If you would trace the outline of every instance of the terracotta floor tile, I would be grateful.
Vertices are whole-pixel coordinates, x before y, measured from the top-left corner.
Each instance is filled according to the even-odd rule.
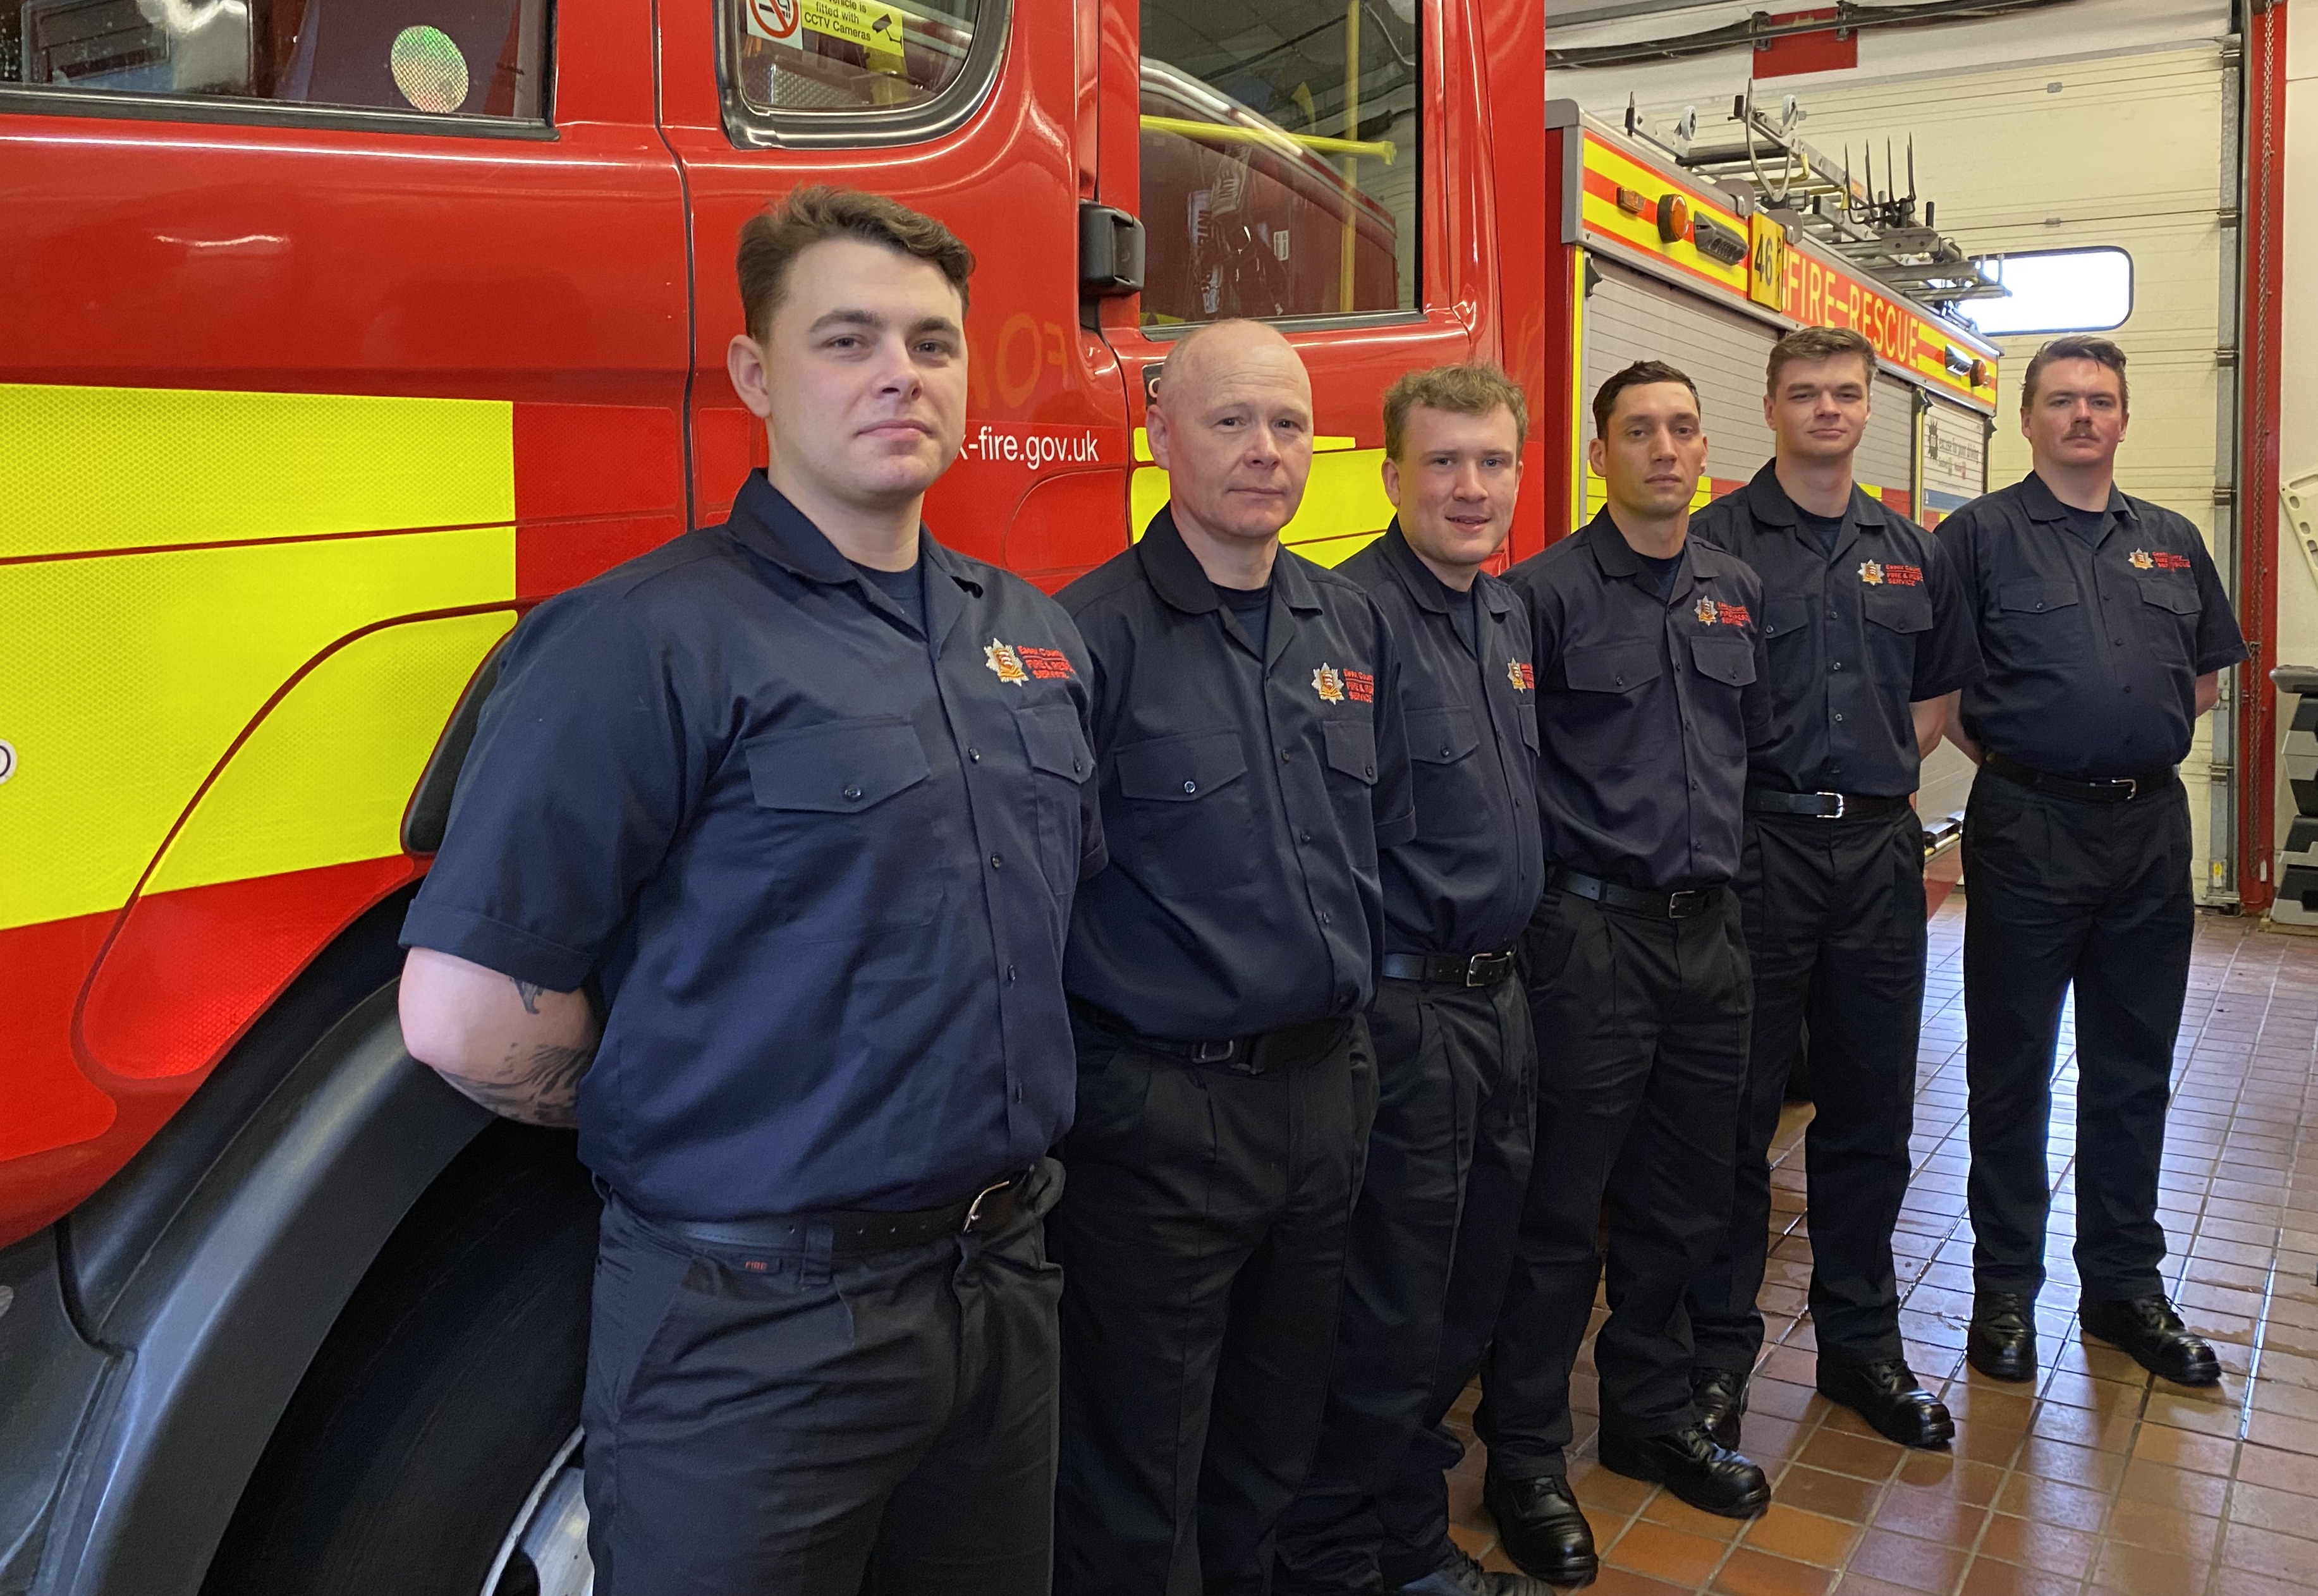
[[[1990,1556],[2071,1579],[2080,1579],[2089,1572],[2100,1544],[2097,1534],[1998,1513],[1989,1519],[1978,1547],[1982,1556]]]
[[[1956,1586],[1970,1555],[1965,1549],[1874,1529],[1864,1536],[1846,1571],[1859,1573],[1932,1596],[1943,1596]]]
[[[2307,1596],[2318,1584],[2297,1580],[2290,1583],[2258,1574],[2232,1568],[2224,1565],[2213,1571],[2209,1596]]]
[[[2227,1475],[2234,1467],[2240,1447],[2233,1439],[2153,1425],[2143,1427],[2137,1434],[2132,1456],[2136,1461],[2145,1459],[2204,1473]]]
[[[1590,1458],[1571,1463],[1566,1478],[1579,1506],[1591,1519],[1610,1516],[1622,1519],[1632,1515],[1655,1493],[1657,1487],[1613,1473]]]
[[[2017,1471],[2105,1492],[2113,1491],[2126,1474],[2129,1461],[2126,1456],[2038,1436],[2028,1437],[2012,1465]]]
[[[2105,1519],[2109,1498],[2103,1492],[2017,1474],[2006,1482],[1995,1503],[1999,1511],[2088,1532],[2098,1532]]]
[[[2045,1404],[2038,1409],[2030,1432],[2051,1439],[2120,1453],[2129,1452],[2138,1421],[2135,1416],[2124,1411],[2107,1414],[2054,1404]]]
[[[2222,1561],[2229,1566],[2288,1582],[2298,1580],[2318,1584],[2318,1557],[2314,1557],[2310,1540],[2281,1535],[2243,1522],[2227,1525],[2222,1538]]]
[[[2122,1500],[2180,1509],[2206,1515],[2217,1515],[2222,1511],[2228,1484],[2222,1478],[2148,1460],[2136,1460],[2129,1465],[2117,1493]]]
[[[1909,1451],[1903,1459],[1897,1477],[1900,1486],[1941,1491],[1961,1501],[1983,1506],[1992,1503],[2006,1475],[2003,1467],[1956,1457],[1952,1451],[1943,1450]]]
[[[2240,1479],[2231,1489],[2226,1511],[2232,1522],[2249,1524],[2274,1533],[2312,1541],[2311,1554],[2313,1583],[2318,1585],[2318,1502],[2307,1497]]]
[[[1961,1596],[2078,1596],[2080,1581],[1992,1560],[1983,1556],[1975,1560],[1967,1571],[1961,1590]]]
[[[1897,1583],[1861,1572],[1846,1572],[1836,1588],[1833,1596],[1923,1596],[1918,1588]]]
[[[1694,1587],[1674,1584],[1618,1567],[1604,1566],[1596,1582],[1586,1589],[1588,1596],[1689,1596]]]
[[[2180,1556],[2209,1564],[2215,1553],[2221,1525],[2216,1517],[2152,1504],[2119,1501],[2107,1528],[2110,1542]]]
[[[1796,1460],[1803,1464],[1878,1482],[1895,1474],[1904,1449],[1879,1438],[1863,1438],[1821,1428],[1810,1438]]]
[[[1710,1589],[1719,1596],[1823,1596],[1838,1576],[1835,1571],[1775,1557],[1743,1547],[1736,1550],[1713,1579]]]
[[[1745,1529],[1744,1544],[1766,1554],[1816,1565],[1840,1568],[1862,1535],[1859,1524],[1804,1511],[1785,1502],[1783,1492],[1776,1493],[1769,1510]]]
[[[1662,1489],[1649,1497],[1640,1511],[1640,1519],[1714,1541],[1725,1543],[1735,1540],[1748,1521],[1709,1513],[1686,1503]]]
[[[2096,1590],[2113,1592],[2119,1596],[2184,1596],[2202,1590],[2212,1561],[2206,1556],[2187,1557],[2112,1542],[2096,1561],[2092,1582]]]
[[[1774,1488],[1774,1511],[1783,1503],[1800,1511],[1846,1520],[1855,1524],[1864,1523],[1883,1485],[1876,1482],[1796,1464],[1779,1476]]]
[[[2318,1457],[2318,1421],[2297,1419],[2272,1413],[2256,1412],[2251,1416],[2244,1438],[2255,1444]]]
[[[1605,1562],[1690,1588],[1703,1584],[1723,1558],[1727,1549],[1726,1542],[1689,1534],[1645,1520],[1636,1520],[1605,1554]]]
[[[1988,1504],[1973,1504],[1949,1494],[1894,1484],[1878,1505],[1873,1521],[1875,1527],[1965,1548],[1972,1547],[1990,1511]]]
[[[1818,1396],[1813,1385],[1765,1377],[1756,1377],[1749,1383],[1747,1420],[1765,1415],[1800,1422],[1812,1412],[1815,1405],[1823,1412],[1829,1405]]]

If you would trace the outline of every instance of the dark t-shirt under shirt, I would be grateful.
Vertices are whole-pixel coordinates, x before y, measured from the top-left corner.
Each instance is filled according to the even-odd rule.
[[[1215,590],[1220,602],[1234,614],[1260,654],[1266,651],[1271,587],[1268,581],[1263,587],[1245,589],[1217,586]]]

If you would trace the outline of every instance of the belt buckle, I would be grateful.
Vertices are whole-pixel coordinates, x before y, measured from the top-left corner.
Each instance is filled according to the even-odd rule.
[[[1688,918],[1701,911],[1704,905],[1704,892],[1695,889],[1687,889],[1670,893],[1668,897],[1668,916],[1675,919]]]
[[[1238,1045],[1236,1039],[1228,1039],[1220,1041],[1206,1040],[1192,1044],[1190,1055],[1192,1062],[1204,1064],[1226,1063],[1232,1059]]]
[[[1502,964],[1510,955],[1501,953],[1473,955],[1468,961],[1463,982],[1469,988],[1488,985]]]
[[[1014,1183],[1013,1178],[984,1188],[972,1200],[960,1227],[960,1234],[977,1233],[983,1216],[983,1204],[996,1194],[1009,1191]]]
[[[1845,818],[1846,811],[1846,795],[1840,793],[1818,792],[1812,795],[1821,799],[1834,799],[1835,808],[1831,813],[1823,812],[1815,817],[1824,820],[1834,820]]]
[[[2122,786],[2125,790],[2121,802],[2131,802],[2136,798],[2138,786],[2137,778],[2111,778],[2109,785],[2113,786]]]

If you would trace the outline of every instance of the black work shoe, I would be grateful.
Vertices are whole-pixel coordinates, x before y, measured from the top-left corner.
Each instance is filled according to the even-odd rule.
[[[1967,1359],[1971,1367],[1995,1379],[2015,1382],[2032,1381],[2037,1371],[2033,1300],[2017,1293],[1982,1292],[1976,1295],[1968,1339]]]
[[[1694,1367],[1690,1376],[1694,1402],[1701,1422],[1718,1445],[1735,1449],[1740,1444],[1741,1422],[1748,1403],[1749,1376],[1746,1374],[1721,1369]]]
[[[2204,1340],[2188,1330],[2165,1295],[2156,1294],[2132,1299],[2082,1299],[2080,1307],[2080,1323],[2085,1333],[2123,1349],[2145,1368],[2165,1379],[2187,1385],[2217,1385],[2222,1375],[2216,1356]]]
[[[1451,1544],[1449,1562],[1431,1574],[1398,1587],[1398,1596],[1552,1596],[1546,1584],[1528,1574],[1486,1571],[1475,1559]]]
[[[1592,1531],[1564,1477],[1551,1475],[1525,1480],[1503,1480],[1492,1474],[1485,1478],[1483,1503],[1496,1523],[1501,1545],[1513,1562],[1532,1575],[1557,1586],[1581,1585],[1594,1581],[1599,1569]]]
[[[1854,1410],[1883,1437],[1903,1446],[1920,1448],[1945,1446],[1954,1439],[1954,1421],[1945,1404],[1921,1387],[1903,1360],[1896,1358],[1854,1364],[1820,1353],[1817,1367],[1817,1389],[1829,1400]]]
[[[1760,1514],[1769,1503],[1770,1491],[1765,1472],[1742,1455],[1717,1444],[1702,1424],[1669,1434],[1641,1438],[1624,1437],[1604,1431],[1599,1439],[1599,1458],[1605,1467],[1633,1479],[1663,1485],[1680,1500],[1702,1511],[1727,1517],[1744,1518]]]

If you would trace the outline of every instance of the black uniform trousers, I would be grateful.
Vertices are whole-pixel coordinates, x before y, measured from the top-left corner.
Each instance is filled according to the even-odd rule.
[[[1062,1442],[1056,1524],[1056,1596],[1175,1596],[1263,1591],[1275,1527],[1309,1466],[1323,1413],[1349,1226],[1378,1095],[1367,1024],[1355,1018],[1334,1046],[1311,1061],[1255,1075],[1163,1055],[1082,1029],[1077,1115],[1060,1151],[1071,1188],[1048,1227],[1053,1253],[1070,1278],[1063,1306]]]
[[[2073,984],[2078,1072],[2076,1129],[2077,1271],[2084,1296],[2127,1299],[2159,1292],[2166,1241],[2155,1212],[2173,1050],[2184,1004],[2194,930],[2188,796],[2177,780],[2124,804],[2067,799],[2014,783],[1983,767],[1975,779],[1966,814],[1964,981],[1972,1162],[1968,1190],[1978,1287],[2033,1296],[2041,1288],[2052,1178],[2046,1153],[2057,1039],[2063,999]]]
[[[1484,1397],[1475,1421],[1494,1475],[1509,1480],[1562,1474],[1573,1428],[1568,1390],[1604,1262],[1596,1240],[1607,1195],[1609,1233],[1606,1287],[1609,1314],[1594,1347],[1604,1430],[1637,1438],[1676,1432],[1697,1421],[1687,1376],[1694,1354],[1684,1293],[1728,1233],[1737,1138],[1733,1133],[1745,1085],[1751,988],[1737,898],[1718,891],[1703,912],[1676,921],[1612,908],[1550,887],[1524,937],[1523,952],[1539,1052],[1538,1132],[1515,1263],[1484,1374]]]
[[[1279,1530],[1273,1594],[1391,1592],[1447,1562],[1449,1512],[1444,1471],[1461,1458],[1462,1444],[1445,1429],[1446,1414],[1475,1372],[1493,1329],[1512,1260],[1532,1142],[1533,1050],[1530,1017],[1522,982],[1509,978],[1490,988],[1384,980],[1368,1016],[1377,1059],[1379,1101],[1360,1197],[1353,1211],[1327,1406],[1312,1467]]]
[[[1771,1197],[1768,1150],[1778,1127],[1788,1074],[1808,1025],[1815,1109],[1805,1136],[1809,1233],[1813,1258],[1810,1305],[1819,1351],[1855,1364],[1903,1357],[1891,1236],[1909,1176],[1909,1143],[1927,946],[1921,826],[1912,808],[1890,814],[1843,820],[1750,812],[1737,887],[1754,977],[1754,1014],[1730,1223],[1721,1253],[1692,1283],[1687,1301],[1698,1367],[1747,1374],[1755,1365],[1765,1333],[1756,1301],[1766,1266]]]
[[[832,1256],[827,1240],[786,1250],[701,1244],[607,1202],[600,1233],[583,1415],[589,1546],[600,1596],[1047,1596],[1056,1435],[1058,1268],[1046,1259],[1040,1221],[1062,1187],[1060,1167],[1047,1160],[1020,1185],[1015,1218],[994,1231],[859,1256]]]

